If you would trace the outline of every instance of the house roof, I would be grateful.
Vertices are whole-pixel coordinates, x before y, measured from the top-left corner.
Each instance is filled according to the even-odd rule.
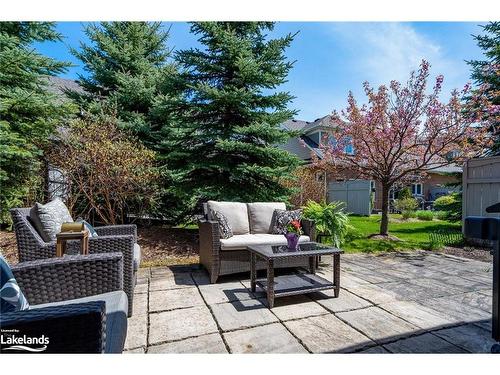
[[[57,95],[62,98],[66,98],[65,91],[74,91],[80,93],[85,93],[84,89],[81,87],[77,81],[53,76],[47,76],[47,82],[48,80],[47,87],[48,91],[53,93]]]

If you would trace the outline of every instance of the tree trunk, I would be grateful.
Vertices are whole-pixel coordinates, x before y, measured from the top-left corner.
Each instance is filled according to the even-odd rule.
[[[380,230],[379,234],[387,236],[388,235],[389,211],[389,196],[390,186],[387,184],[383,183],[382,186],[382,217],[380,226]]]

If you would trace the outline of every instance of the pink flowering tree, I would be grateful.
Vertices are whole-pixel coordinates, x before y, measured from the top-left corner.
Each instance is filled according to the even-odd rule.
[[[442,75],[437,77],[433,89],[428,91],[429,63],[422,61],[419,70],[412,73],[407,83],[403,85],[396,81],[392,81],[389,87],[381,86],[376,91],[366,82],[364,88],[368,104],[358,105],[351,91],[348,96],[348,107],[340,113],[334,112],[331,118],[333,141],[322,144],[324,158],[314,160],[316,165],[333,171],[354,173],[360,178],[372,179],[380,182],[382,187],[382,216],[379,235],[388,236],[389,191],[393,186],[427,171],[454,163],[462,163],[465,159],[477,154],[487,143],[487,137],[482,127],[477,124],[477,116],[465,109],[475,107],[469,102],[479,100],[475,95],[464,105],[464,96],[470,97],[468,84],[462,91],[454,90],[448,102],[444,103],[439,100],[443,79]],[[345,153],[347,144],[354,148],[352,153]]]

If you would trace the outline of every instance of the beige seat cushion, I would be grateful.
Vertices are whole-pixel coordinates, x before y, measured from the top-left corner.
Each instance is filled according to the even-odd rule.
[[[227,239],[221,239],[220,241],[222,250],[244,250],[247,246],[252,245],[261,245],[266,244],[279,245],[283,245],[287,244],[286,238],[282,235],[270,234],[246,234],[244,235],[235,235]],[[304,235],[299,238],[299,242],[309,242],[310,240],[309,236]]]
[[[226,202],[208,201],[207,206],[209,215],[211,210],[217,211],[223,214],[227,219],[228,224],[231,228],[234,235],[248,234],[250,231],[248,216],[248,212],[246,203],[232,202]],[[215,218],[209,217],[212,221]]]
[[[247,203],[250,228],[250,233],[266,234],[271,233],[271,223],[274,211],[277,209],[282,210],[286,210],[286,205],[282,202],[256,202],[254,203]]]

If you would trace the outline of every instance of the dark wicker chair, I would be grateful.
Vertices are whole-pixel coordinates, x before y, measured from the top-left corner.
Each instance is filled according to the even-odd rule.
[[[11,267],[15,278],[30,304],[30,310],[5,313],[0,315],[0,326],[3,331],[12,330],[19,336],[39,337],[43,335],[49,339],[45,353],[119,353],[123,351],[127,330],[127,298],[123,290],[123,253],[109,253],[105,254],[78,255],[25,262]],[[15,353],[3,345],[2,353]],[[121,305],[115,302],[121,300]]]
[[[136,248],[137,230],[136,225],[117,225],[113,226],[95,227],[98,237],[89,238],[89,254],[119,252],[123,253],[123,276],[124,290],[128,297],[129,309],[129,316],[132,316],[133,304],[133,291],[136,281],[136,270],[138,266],[138,260],[134,266],[134,251]],[[31,223],[29,217],[30,208],[15,208],[10,210],[14,225],[16,235],[19,259],[20,262],[24,262],[56,257],[56,241],[46,242],[42,239]],[[78,242],[68,242],[68,254],[75,254],[79,252]]]
[[[221,250],[218,222],[205,219],[201,219],[198,224],[199,226],[199,242],[200,262],[207,270],[210,275],[210,282],[215,284],[219,276],[246,272],[250,272],[250,253],[246,250]],[[304,267],[309,267],[308,258],[297,258],[282,259],[275,261],[275,268]],[[311,241],[316,241],[316,232],[314,222],[310,220],[302,219],[302,226],[305,234],[309,236]],[[256,266],[257,270],[267,269],[265,262],[258,260]]]

